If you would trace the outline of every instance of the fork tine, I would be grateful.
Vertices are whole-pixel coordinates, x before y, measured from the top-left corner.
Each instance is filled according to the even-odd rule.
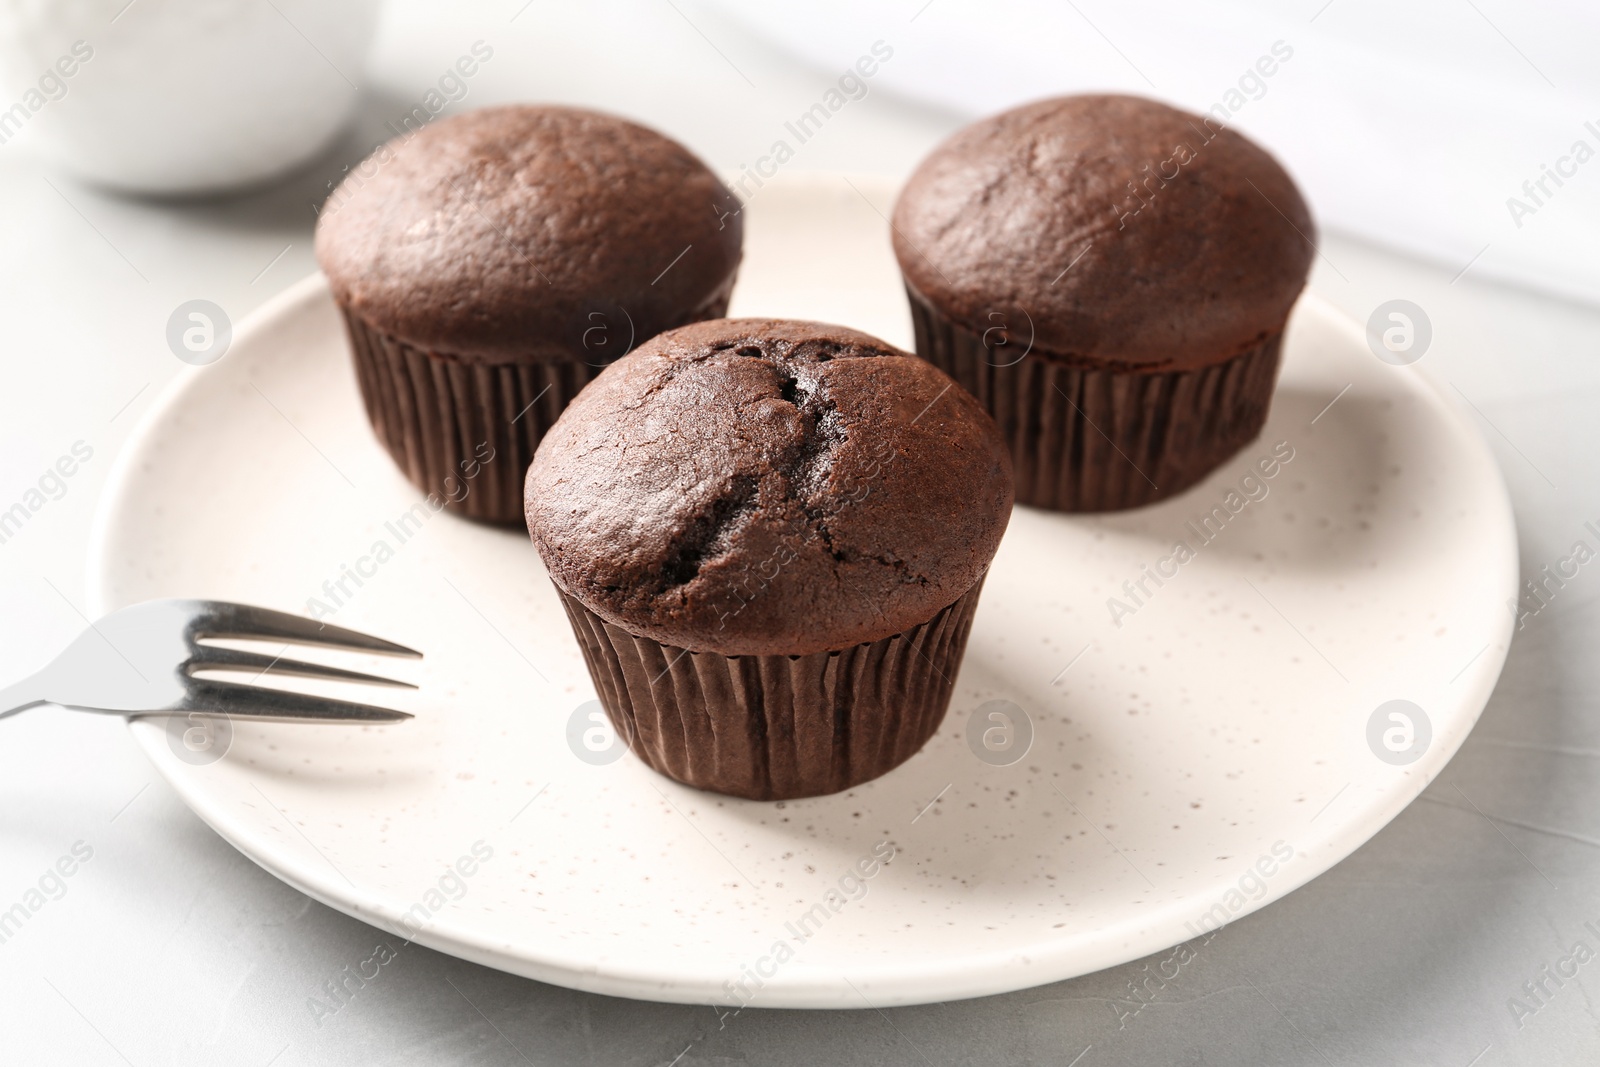
[[[194,631],[197,637],[236,639],[276,639],[294,643],[350,649],[389,655],[422,658],[422,653],[402,645],[355,631],[284,612],[248,605],[226,602],[202,601],[206,610]]]
[[[418,688],[411,683],[345,669],[254,652],[210,646],[200,646],[185,666],[190,673],[202,670],[259,670],[262,674],[285,675],[312,678],[321,678],[413,689]]]
[[[187,692],[181,706],[171,711],[193,711],[222,713],[239,719],[300,721],[311,720],[338,722],[396,722],[413,718],[408,713],[371,705],[331,699],[249,685],[191,679],[186,686]]]

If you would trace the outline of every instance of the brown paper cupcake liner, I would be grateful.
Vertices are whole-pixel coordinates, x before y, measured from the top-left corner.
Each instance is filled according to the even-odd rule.
[[[1016,503],[1069,512],[1109,511],[1137,507],[1171,497],[1198,483],[1258,435],[1266,420],[1279,364],[1281,331],[1223,363],[1199,370],[1150,373],[1076,367],[1034,352],[1009,365],[987,349],[979,335],[948,320],[908,287],[918,355],[940,367],[977,398],[996,420],[1013,456]]]
[[[883,775],[914,755],[936,732],[946,713],[982,586],[982,578],[967,593],[925,623],[888,638],[836,651],[804,655],[727,656],[666,646],[609,623],[558,588],[604,708],[630,749],[652,769],[689,786],[749,799],[782,800],[835,793]]]
[[[605,368],[576,359],[513,363],[468,362],[419,348],[371,327],[360,316],[341,308],[349,336],[361,394],[375,434],[410,481],[422,491],[439,496],[447,510],[478,520],[520,525],[524,522],[523,478],[540,441],[578,392]],[[733,279],[704,305],[682,316],[681,325],[725,314]]]

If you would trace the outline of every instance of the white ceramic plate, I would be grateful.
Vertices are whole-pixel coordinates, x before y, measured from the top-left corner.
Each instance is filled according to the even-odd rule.
[[[1270,425],[1233,463],[1181,498],[1130,514],[1072,518],[1018,508],[991,572],[947,722],[922,753],[884,778],[842,795],[786,804],[747,803],[697,792],[655,776],[629,755],[600,766],[578,758],[566,739],[574,710],[595,695],[567,623],[526,537],[437,515],[402,542],[393,524],[419,501],[367,428],[336,314],[321,278],[307,278],[242,325],[222,362],[188,371],[151,411],[119,460],[99,517],[89,583],[97,613],[150,597],[206,595],[303,611],[350,567],[364,573],[332,619],[421,648],[425,662],[374,661],[423,687],[394,697],[418,719],[384,728],[238,724],[226,758],[198,766],[177,757],[160,722],[131,727],[158,768],[208,824],[269,871],[330,906],[464,958],[554,983],[628,997],[795,1007],[885,1006],[990,994],[1074,976],[1158,951],[1278,898],[1347,856],[1408,804],[1456,751],[1486,703],[1509,646],[1517,566],[1511,506],[1480,436],[1415,370],[1374,359],[1359,328],[1308,296],[1294,314]],[[831,319],[908,345],[909,323],[883,220],[893,189],[861,180],[814,178],[772,182],[753,198],[735,313]],[[992,699],[1023,709],[1035,734],[1025,758],[1004,767],[977,759],[967,740],[970,713]],[[1414,702],[1411,763],[1378,757],[1408,744],[1404,723],[1383,718],[1369,745],[1373,712],[1395,698]],[[1227,494],[1274,448],[1292,459],[1230,501]],[[1245,500],[1208,544],[1185,524]],[[1177,572],[1136,602],[1123,590],[1147,566]],[[1189,562],[1160,564],[1180,537],[1199,547]],[[1108,597],[1135,609],[1113,624]]]

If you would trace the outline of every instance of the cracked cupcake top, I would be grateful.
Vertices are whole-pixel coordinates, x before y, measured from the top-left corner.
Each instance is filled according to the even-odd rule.
[[[527,528],[555,583],[604,619],[666,645],[730,655],[810,654],[883,639],[922,623],[966,593],[987,569],[1010,517],[1012,478],[1007,449],[994,423],[973,398],[936,367],[856,331],[814,323],[745,319],[707,321],[661,334],[607,369],[577,397],[543,439],[526,479]]]

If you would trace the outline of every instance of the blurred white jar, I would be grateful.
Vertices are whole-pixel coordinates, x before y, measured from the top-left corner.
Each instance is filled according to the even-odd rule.
[[[0,152],[15,150],[13,140],[28,140],[62,167],[92,181],[139,193],[175,195],[215,192],[266,181],[309,160],[333,140],[352,113],[367,53],[376,31],[381,0],[35,0],[0,0]]]

